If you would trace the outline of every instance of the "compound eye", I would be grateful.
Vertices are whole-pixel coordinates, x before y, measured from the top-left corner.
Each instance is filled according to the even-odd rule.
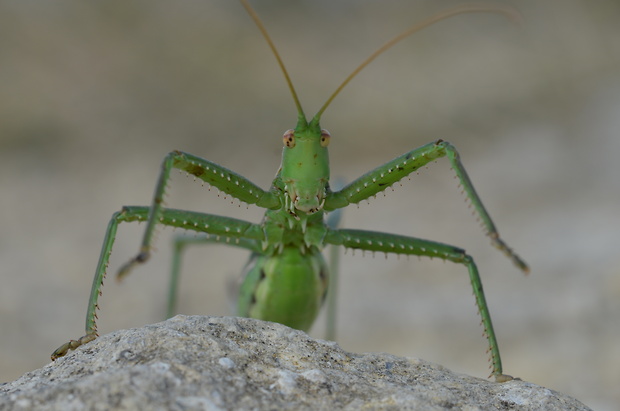
[[[289,148],[293,148],[295,145],[294,129],[289,129],[284,133],[283,138],[283,142],[285,146]]]
[[[321,134],[320,145],[323,147],[327,147],[329,144],[331,137],[330,133],[327,130],[323,129],[321,130]]]

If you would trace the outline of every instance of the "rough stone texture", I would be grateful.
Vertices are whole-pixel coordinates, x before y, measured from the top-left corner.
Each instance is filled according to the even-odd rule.
[[[378,353],[356,354],[345,352],[335,343],[312,339],[305,333],[277,324],[242,318],[226,317],[178,316],[164,322],[136,329],[124,330],[105,335],[62,358],[0,387],[0,410],[93,410],[116,409],[120,410],[153,409],[185,410],[190,409],[222,410],[227,409],[371,409],[418,409],[433,410],[454,409],[585,410],[589,409],[576,400],[551,390],[519,380],[501,384],[452,372],[442,366],[419,360]]]

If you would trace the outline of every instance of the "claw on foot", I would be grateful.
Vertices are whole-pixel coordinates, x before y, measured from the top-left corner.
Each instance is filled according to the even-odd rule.
[[[138,255],[121,267],[117,274],[117,281],[120,281],[130,273],[137,264],[141,264],[145,262],[149,259],[150,255],[148,251],[142,250]]]
[[[85,344],[95,339],[98,336],[95,334],[88,334],[81,337],[77,340],[72,340],[62,345],[53,352],[51,356],[52,361],[53,361],[67,354],[69,350],[74,350],[80,346]]]

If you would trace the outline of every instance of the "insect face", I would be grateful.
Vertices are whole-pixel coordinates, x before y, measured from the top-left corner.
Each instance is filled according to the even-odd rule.
[[[281,170],[280,174],[286,194],[291,199],[287,203],[290,212],[294,214],[299,210],[310,215],[322,209],[325,200],[326,190],[330,175],[328,153],[327,147],[330,140],[330,135],[328,131],[312,127],[307,127],[303,130],[298,129],[286,131],[283,137],[284,144]]]

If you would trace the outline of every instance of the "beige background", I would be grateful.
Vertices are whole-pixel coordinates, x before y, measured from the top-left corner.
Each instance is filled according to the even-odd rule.
[[[507,373],[567,393],[602,411],[620,403],[620,264],[617,257],[620,234],[620,9],[616,0],[590,1],[505,1],[518,7],[526,19],[520,28],[495,15],[465,15],[446,21],[399,44],[356,78],[324,114],[323,126],[331,131],[332,174],[348,181],[395,156],[439,137],[457,145],[468,171],[504,238],[532,265],[532,275],[525,279],[484,237],[463,201],[446,161],[439,161],[384,197],[346,210],[343,225],[419,236],[464,247],[475,257],[482,274]],[[296,115],[288,90],[267,47],[241,6],[228,0],[45,2],[10,0],[0,4],[0,380],[7,381],[47,363],[52,350],[68,339],[82,335],[86,303],[106,224],[112,212],[127,204],[149,204],[162,157],[172,149],[181,149],[225,165],[267,188],[279,164],[282,131],[294,126]],[[427,359],[484,378],[487,374],[485,348],[465,268],[440,261],[348,255],[343,257],[339,317],[341,346],[352,351],[381,351]],[[311,116],[338,84],[369,52],[409,25],[458,1],[314,1],[254,1],[288,66],[307,113]],[[101,301],[100,330],[104,332],[159,321],[163,316],[172,230],[162,230],[155,257],[120,286],[109,277]],[[242,268],[246,253],[221,246],[190,249],[183,274],[180,312],[187,314],[227,315],[226,282]],[[261,210],[234,206],[175,172],[169,198],[169,205],[260,221]],[[110,273],[137,251],[142,228],[134,224],[120,227]],[[311,334],[323,336],[320,323]]]

